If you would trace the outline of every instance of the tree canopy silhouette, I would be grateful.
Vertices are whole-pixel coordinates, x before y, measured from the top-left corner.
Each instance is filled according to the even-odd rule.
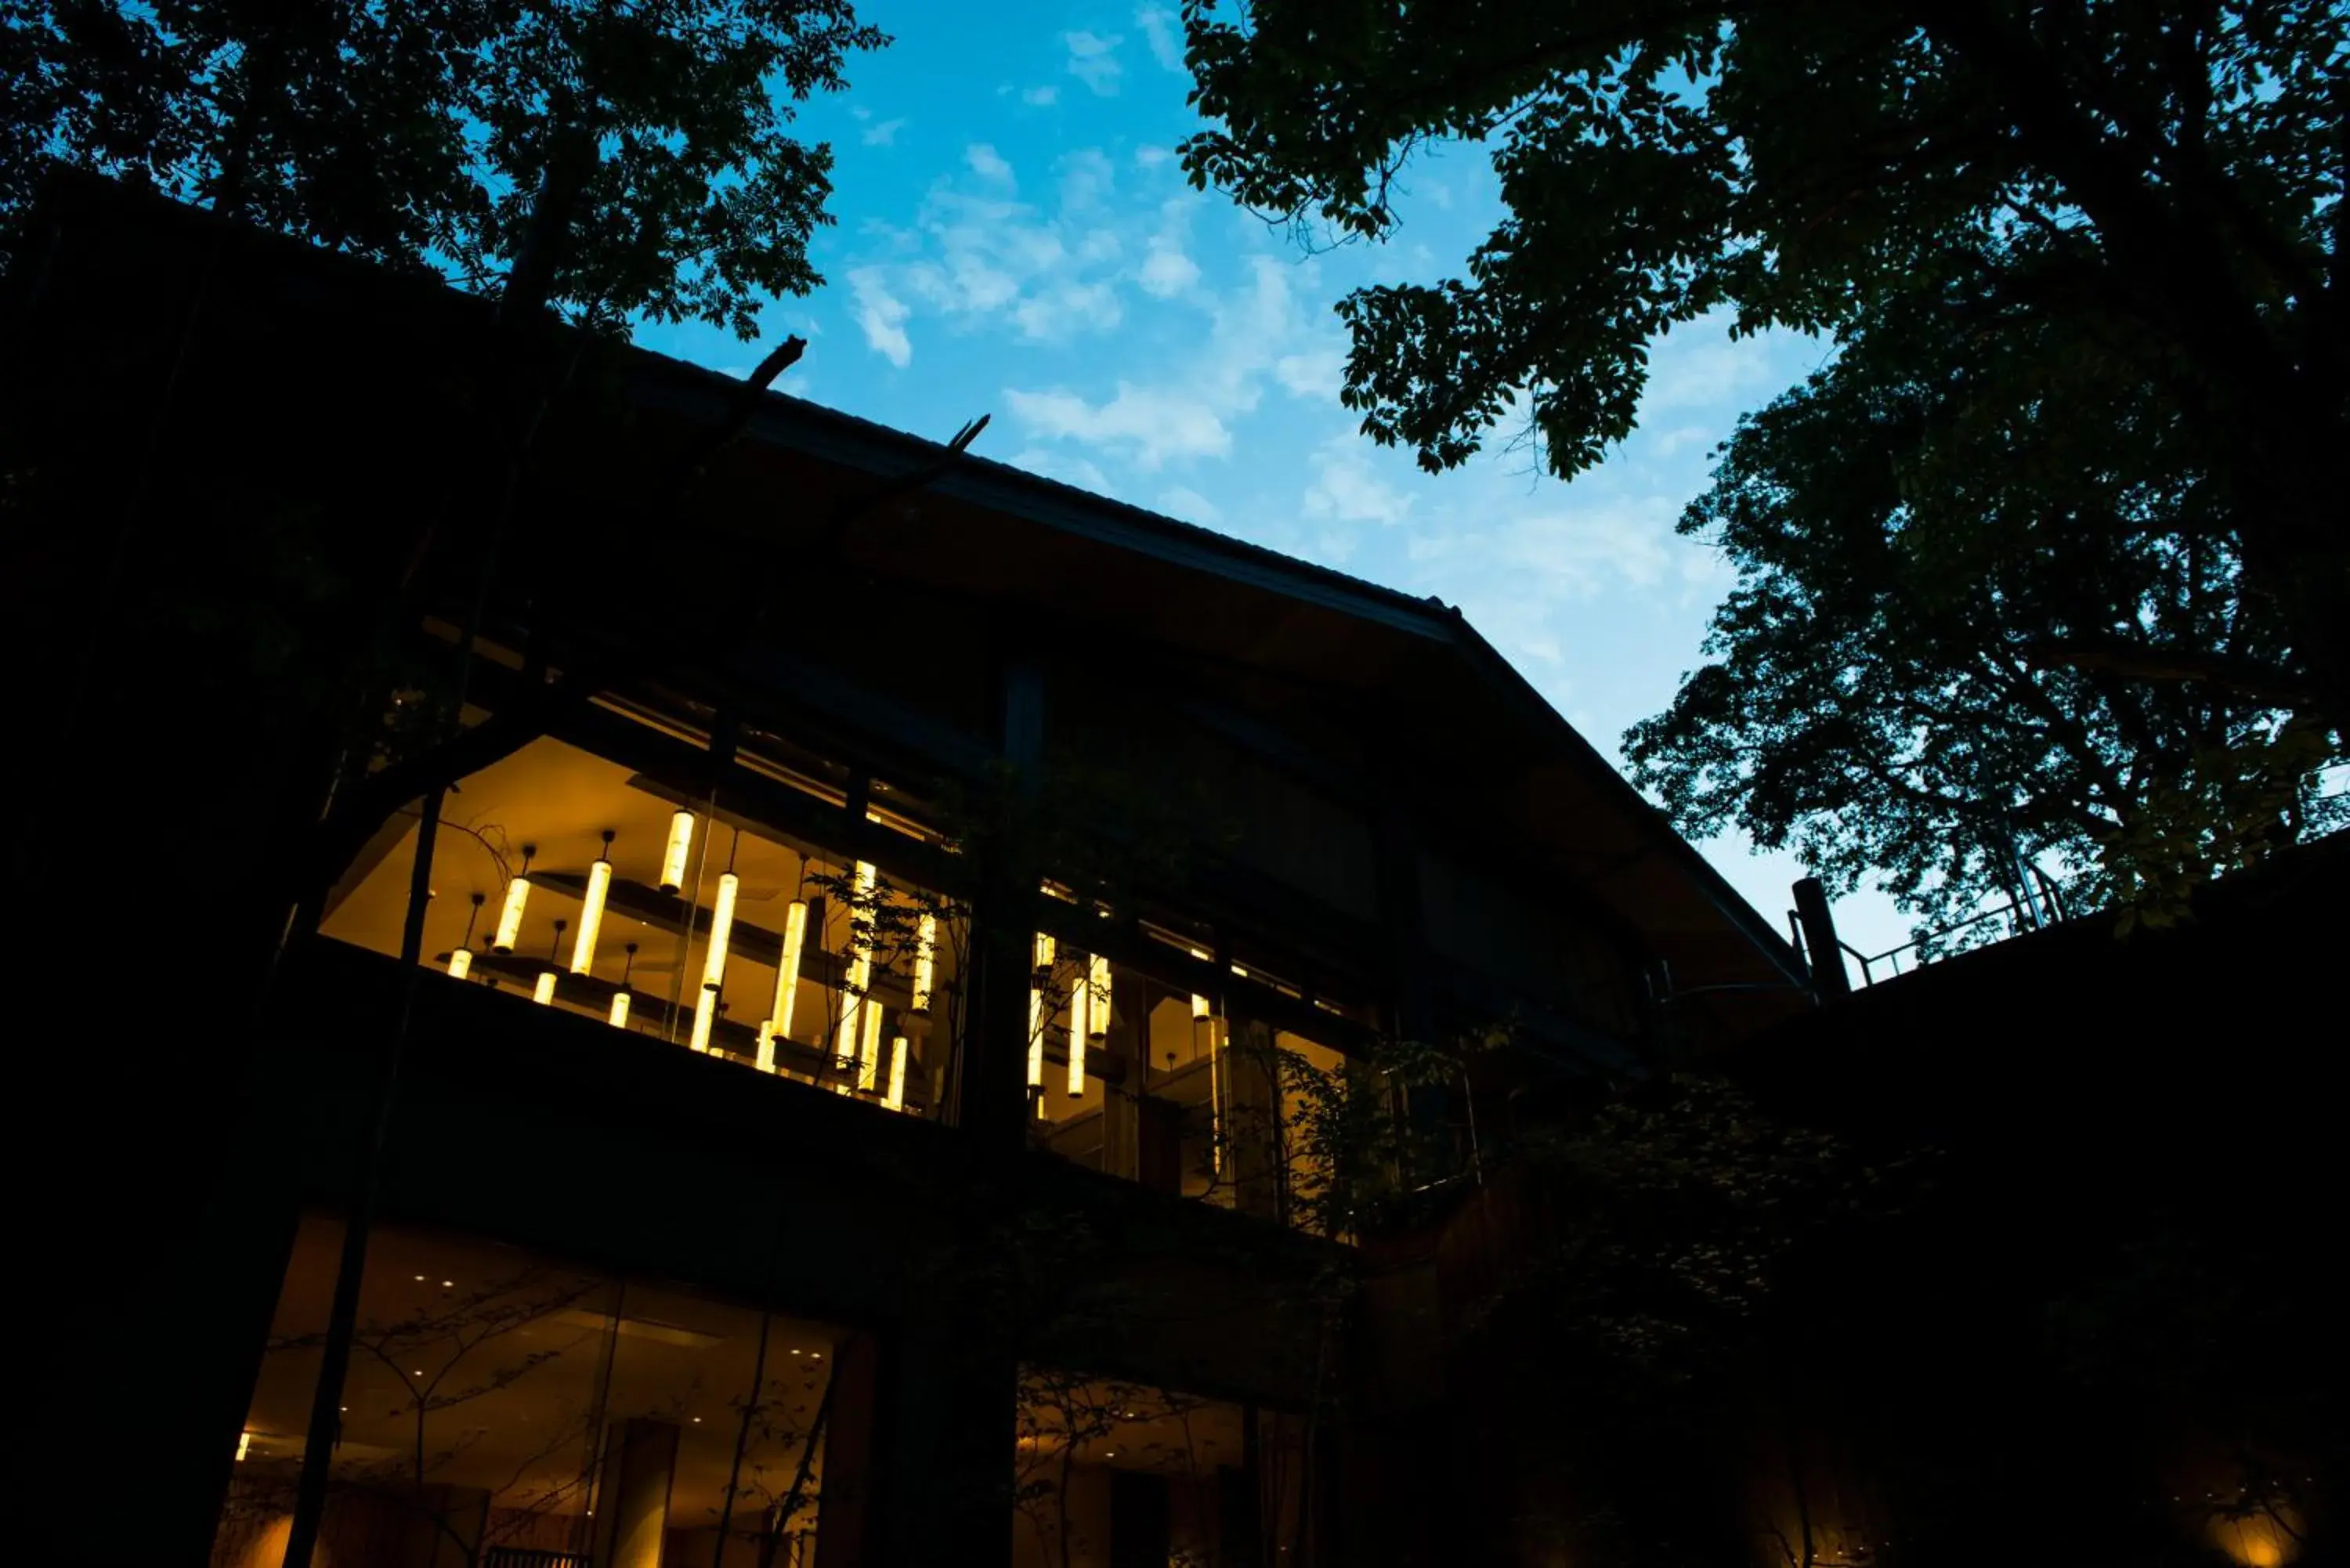
[[[1506,213],[1455,280],[1357,290],[1339,307],[1353,337],[1343,398],[1375,441],[1409,447],[1431,472],[1462,463],[1505,421],[1522,421],[1549,471],[1571,477],[1630,433],[1658,337],[1717,310],[1742,334],[1781,326],[1834,338],[1825,369],[1741,426],[1682,527],[1722,546],[1742,576],[1671,710],[1626,737],[1637,774],[1693,833],[1738,825],[1847,886],[1873,869],[1918,914],[1946,915],[2007,879],[2014,848],[2055,856],[2142,905],[2329,820],[2313,788],[2350,717],[2350,521],[2328,472],[2350,430],[2350,332],[2343,306],[2345,15],[2332,4],[1960,0],[1498,3],[1467,9],[1295,0],[1191,1],[1185,15],[1196,101],[1213,124],[1182,149],[1189,175],[1265,213],[1354,238],[1388,233],[1413,151],[1438,140],[1488,148]]]
[[[321,0],[0,0],[0,227],[28,201],[49,161],[90,168],[383,264],[437,270],[472,287],[497,288],[523,258],[536,196],[552,182],[567,211],[567,240],[528,292],[608,331],[637,318],[708,321],[749,339],[764,296],[806,293],[819,283],[806,251],[829,193],[830,148],[791,137],[792,103],[842,88],[847,57],[889,42],[837,0],[403,0],[398,5],[342,5]]]

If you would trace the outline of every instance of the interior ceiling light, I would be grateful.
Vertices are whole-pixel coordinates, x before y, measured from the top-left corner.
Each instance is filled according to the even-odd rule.
[[[809,909],[806,899],[795,899],[786,908],[775,989],[770,1013],[775,1036],[789,1039],[797,983],[805,945]]]
[[[695,1009],[689,1043],[691,1049],[701,1054],[711,1050],[711,1036],[720,999],[719,987],[704,985],[700,992]]]
[[[858,1052],[858,1088],[868,1092],[878,1086],[879,1072],[879,1052],[883,1010],[878,1002],[868,997],[861,1003],[862,1025]]]
[[[860,1054],[859,1038],[863,1002],[870,981],[870,921],[876,871],[872,864],[859,861],[855,866],[849,930],[845,940],[849,955],[846,991],[836,1039],[835,1055],[843,1062],[855,1060],[858,1062],[858,1088],[874,1088],[875,1065],[868,1048]],[[860,940],[858,921],[867,921],[867,932]],[[868,1035],[879,1024],[866,1028]]]
[[[476,891],[470,898],[471,908],[463,943],[450,956],[447,971],[451,978],[463,981],[469,976],[473,955],[471,946],[476,923],[486,900],[483,893]]]
[[[1213,1013],[1211,1002],[1206,995],[1195,992],[1191,996],[1192,1013],[1195,1021],[1203,1023],[1211,1020]],[[1211,962],[1211,954],[1193,947],[1190,951],[1190,955],[1196,960]]]
[[[732,927],[739,894],[740,879],[732,869],[722,875],[719,882],[706,950],[703,981],[705,987],[715,987],[722,983],[725,969]]]
[[[631,1004],[630,984],[634,957],[639,950],[638,943],[630,942],[624,945],[624,972],[620,985],[611,1000],[608,1020],[612,1026],[624,1029],[628,1026]]]
[[[1054,939],[1048,934],[1037,933],[1035,938],[1033,951],[1034,963],[1030,1003],[1030,1033],[1026,1081],[1031,1088],[1042,1085],[1044,1053],[1044,992],[1055,962],[1055,946]]]
[[[903,1108],[909,1044],[908,1037],[900,1033],[893,1037],[887,1090],[883,1100],[884,1107],[894,1112]]]
[[[549,966],[537,976],[534,990],[534,1001],[543,1005],[550,1005],[554,998],[557,981],[556,963],[563,933],[568,922],[558,918],[553,924],[554,935],[550,944]]]
[[[510,954],[515,947],[531,888],[528,873],[531,861],[536,852],[535,846],[525,844],[523,847],[523,869],[509,880],[493,944],[494,951]]]
[[[601,834],[605,853],[589,867],[583,899],[583,909],[571,956],[570,971],[577,976],[590,973],[612,877],[612,866],[608,856],[616,833],[608,829]]]
[[[922,912],[918,919],[912,983],[911,1007],[915,1012],[926,1014],[931,1011],[935,975],[936,918],[932,912]]]
[[[696,818],[690,809],[679,808],[672,816],[662,860],[659,887],[661,891],[674,894],[682,888]]]

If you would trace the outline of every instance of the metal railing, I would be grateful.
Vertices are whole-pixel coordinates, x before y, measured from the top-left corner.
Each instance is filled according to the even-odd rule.
[[[1877,954],[1865,954],[1838,937],[1836,946],[1860,967],[1863,987],[1878,983],[1877,965],[1888,966],[1887,980],[1902,974],[1901,955],[1917,951],[1908,967],[1912,971],[1933,961],[1927,950],[1948,938],[1988,921],[2005,920],[2008,928],[2002,940],[2060,924],[2073,916],[2061,886],[2035,865],[2028,868],[2035,885],[2027,897],[2021,889],[2012,889],[2005,902]],[[1786,917],[1798,951],[1805,950],[1796,911],[1789,910]]]

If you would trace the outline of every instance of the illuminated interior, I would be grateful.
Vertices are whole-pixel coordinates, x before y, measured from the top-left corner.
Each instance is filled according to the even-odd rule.
[[[1014,1568],[1109,1568],[1127,1563],[1164,1563],[1178,1568],[1294,1558],[1302,1491],[1303,1425],[1299,1418],[1148,1386],[1031,1368],[1023,1375],[1017,1437],[1013,1552]]]
[[[553,1010],[920,1116],[933,1116],[943,1101],[964,948],[964,921],[941,900],[827,848],[699,801],[682,807],[670,789],[560,740],[543,737],[464,779],[449,794],[434,853],[422,958],[453,981],[537,999]],[[413,815],[393,818],[335,889],[320,929],[327,936],[390,956],[398,953],[418,828]]]
[[[343,1386],[318,1560],[336,1568],[374,1568],[537,1552],[640,1562],[649,1547],[669,1563],[712,1561],[723,1515],[730,1562],[771,1542],[779,1568],[807,1564],[822,1498],[823,1438],[817,1416],[841,1335],[830,1327],[712,1301],[675,1285],[612,1278],[473,1238],[379,1226],[370,1240],[351,1365]],[[285,1549],[341,1241],[340,1223],[315,1217],[305,1220],[288,1268],[212,1558],[213,1568],[276,1568]]]

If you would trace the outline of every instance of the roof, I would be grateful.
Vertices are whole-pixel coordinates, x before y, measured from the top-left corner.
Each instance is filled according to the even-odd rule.
[[[857,548],[873,571],[939,587],[1080,597],[1120,629],[1409,715],[1409,745],[1393,766],[1441,790],[1460,786],[1454,759],[1478,758],[1479,815],[1499,814],[1520,843],[1669,963],[1675,986],[1711,1012],[1758,1019],[1783,1011],[1804,982],[1803,964],[1784,940],[1456,609],[1325,567],[800,399],[769,391],[757,397],[730,462],[738,493],[764,496],[756,528],[769,539],[807,538],[810,524],[775,516],[772,499],[818,469],[833,494],[931,472],[918,504],[861,525]],[[5,280],[18,323],[65,297],[110,332],[121,301],[144,299],[151,327],[224,251],[237,256],[234,282],[214,281],[215,313],[238,312],[239,329],[279,335],[269,349],[302,368],[395,377],[427,389],[447,358],[495,326],[494,305],[426,276],[397,274],[88,176],[66,176],[47,191]],[[706,429],[724,421],[745,395],[738,379],[631,346],[618,351],[630,396],[653,418]]]

